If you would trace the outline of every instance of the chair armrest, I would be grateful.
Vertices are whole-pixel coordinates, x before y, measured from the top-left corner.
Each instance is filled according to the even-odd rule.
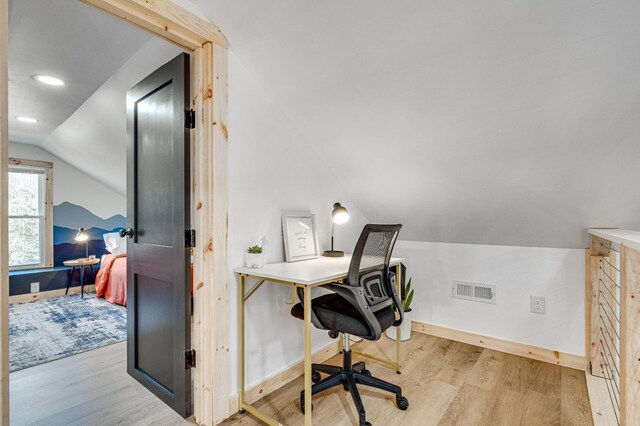
[[[374,314],[371,310],[361,287],[356,287],[338,283],[332,283],[321,286],[330,290],[342,297],[358,310],[368,324],[372,331],[372,335],[368,336],[361,336],[369,339],[376,340],[380,338],[382,331],[378,321]]]
[[[360,336],[377,340],[381,335],[382,331],[376,317],[370,309],[361,288],[350,286],[336,282],[323,285],[319,288],[327,289],[339,295],[354,307],[365,319],[373,331],[373,335],[369,336]],[[310,309],[311,321],[317,329],[327,329],[320,321],[317,317],[313,309]],[[296,291],[299,300],[304,309],[304,295],[303,288],[298,287]]]
[[[404,319],[404,315],[403,308],[400,298],[397,292],[396,273],[389,271],[389,281],[391,288],[391,292],[393,301],[396,308],[396,312],[399,314],[399,318],[394,321],[393,326],[398,326],[402,323]]]

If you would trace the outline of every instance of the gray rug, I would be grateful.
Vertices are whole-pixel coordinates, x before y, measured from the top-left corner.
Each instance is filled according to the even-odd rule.
[[[15,371],[115,343],[126,339],[126,308],[95,297],[95,293],[88,293],[82,300],[78,294],[46,299],[39,301],[9,305],[9,326],[10,372]]]

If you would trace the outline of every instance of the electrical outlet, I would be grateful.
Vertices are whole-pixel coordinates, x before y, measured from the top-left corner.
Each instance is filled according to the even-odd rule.
[[[31,293],[36,293],[40,292],[40,286],[39,288],[40,283],[38,282],[34,282],[30,284],[31,288]]]
[[[532,296],[534,295],[530,296],[531,312],[534,313],[541,314],[545,314],[546,310],[546,301],[545,297],[541,296]]]

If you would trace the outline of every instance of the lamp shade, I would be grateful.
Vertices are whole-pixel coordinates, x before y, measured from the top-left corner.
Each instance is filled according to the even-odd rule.
[[[88,234],[85,232],[84,228],[80,228],[75,238],[75,241],[79,242],[83,242],[88,240],[89,238]]]
[[[334,224],[344,224],[349,220],[350,216],[346,208],[342,206],[338,201],[333,206],[332,217]]]

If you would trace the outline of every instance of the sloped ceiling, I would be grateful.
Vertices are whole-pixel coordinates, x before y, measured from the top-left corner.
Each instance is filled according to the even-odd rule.
[[[42,145],[46,137],[66,120],[82,103],[151,38],[149,34],[99,11],[76,0],[10,0],[9,44],[9,136],[11,141]],[[63,79],[67,84],[62,87],[43,86],[32,78],[37,74],[48,74]],[[15,116],[27,116],[39,120],[36,125],[16,121]]]
[[[223,30],[238,57],[347,190],[371,222],[403,222],[402,239],[415,240],[582,248],[586,243],[585,227],[606,226],[640,229],[640,119],[640,3],[634,0],[448,1],[386,1],[176,0],[179,4],[202,13]],[[175,52],[157,45],[149,35],[74,0],[12,0],[10,6],[10,140],[38,144],[123,194],[124,133],[107,125],[112,111],[122,120],[125,112],[104,108],[116,89],[141,73],[123,68],[128,59],[143,62],[157,50],[168,58]],[[63,92],[37,85],[30,76],[41,71],[57,74],[69,81]],[[41,123],[27,128],[12,119],[16,115],[37,115]],[[80,14],[89,27],[75,28],[69,19]],[[86,100],[101,86],[105,96]]]
[[[76,0],[12,0],[10,6],[9,75],[9,141],[36,145],[55,155],[104,184],[121,195],[125,194],[126,172],[126,91],[154,70],[181,52],[179,48],[146,32]],[[41,73],[62,78],[67,83],[62,87],[44,86],[31,77]],[[14,118],[20,115],[29,116],[39,120],[37,124],[24,124]]]
[[[640,78],[640,3],[636,0],[449,1],[337,1],[192,0],[225,33],[235,53],[340,180],[366,216],[374,222],[403,222],[402,239],[554,247],[585,247],[585,227],[600,226],[640,228]]]
[[[71,159],[71,163],[79,169],[98,180],[124,197],[126,190],[127,133],[126,128],[126,92],[145,77],[180,53],[181,49],[158,38],[151,38],[79,107],[76,111],[47,137],[44,146],[52,153],[64,159]]]

